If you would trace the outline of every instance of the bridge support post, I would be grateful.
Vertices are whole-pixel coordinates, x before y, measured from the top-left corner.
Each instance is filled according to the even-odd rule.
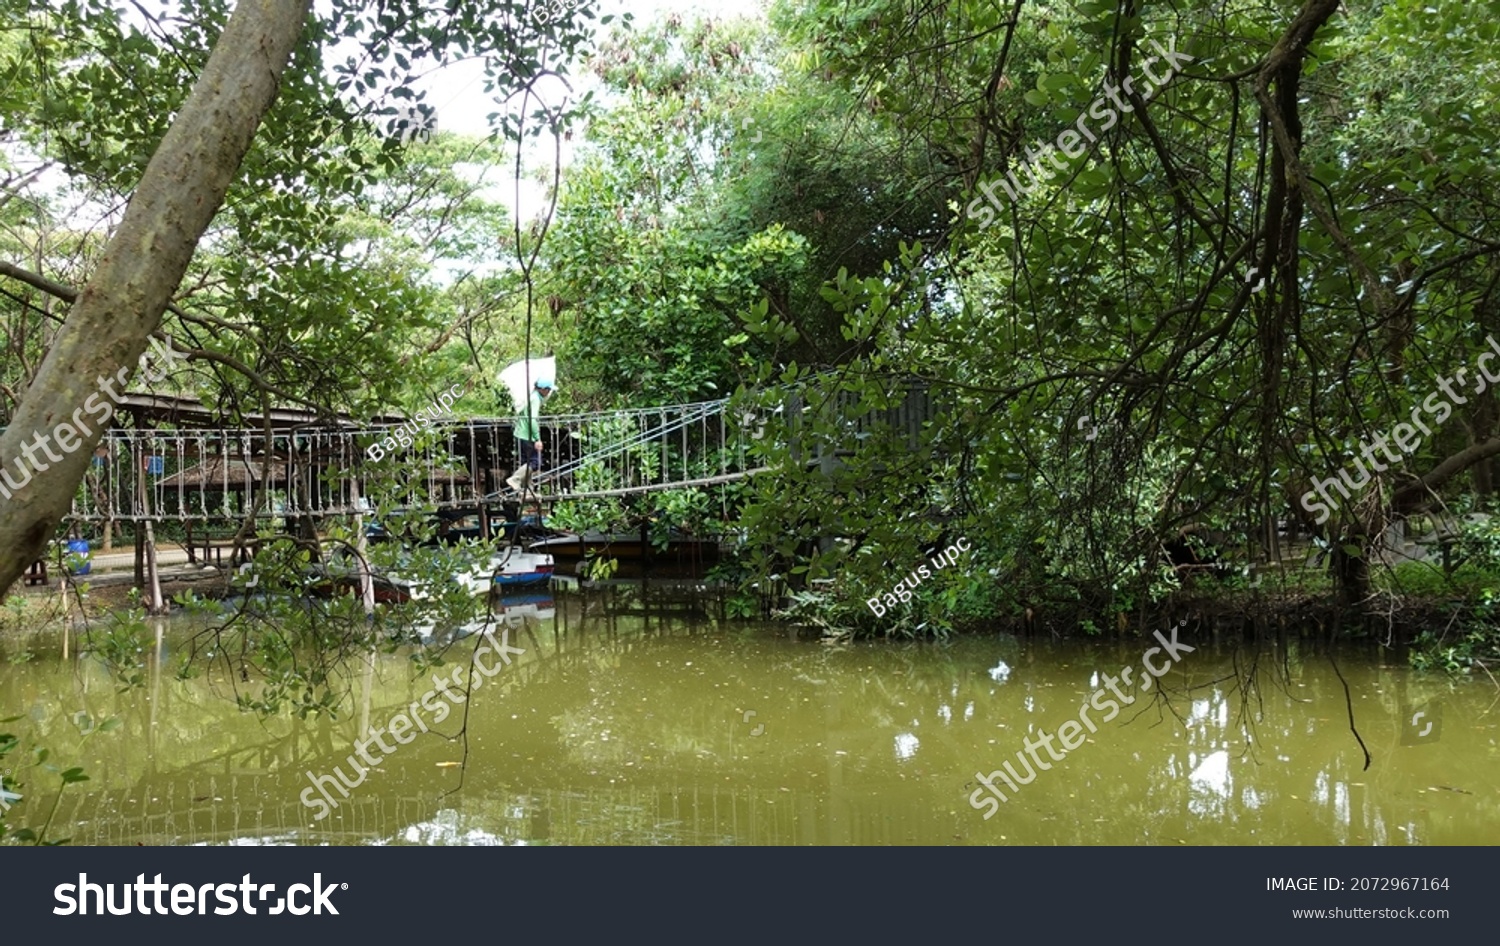
[[[149,614],[162,614],[165,610],[164,602],[162,597],[158,566],[156,544],[154,540],[154,534],[153,523],[149,520],[144,523],[146,569],[149,585],[147,598]]]
[[[364,523],[364,516],[360,511],[354,514],[354,523],[356,534],[356,549],[359,559],[359,576],[361,597],[367,619],[373,620],[375,603],[373,577],[371,573],[367,556],[368,540]],[[351,495],[355,509],[361,508],[358,479],[353,479],[351,483]]]
[[[165,611],[161,593],[152,520],[150,474],[149,469],[143,474],[138,464],[137,480],[138,488],[138,506],[143,518],[138,521],[137,538],[137,586],[142,587],[141,567],[144,559],[145,583],[143,589],[146,593],[147,612],[154,615]]]

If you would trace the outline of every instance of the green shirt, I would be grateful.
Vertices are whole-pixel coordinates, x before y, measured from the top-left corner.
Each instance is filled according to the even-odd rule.
[[[516,439],[523,442],[534,443],[541,440],[539,420],[541,409],[542,399],[538,390],[533,388],[530,394],[528,407],[527,411],[516,415],[514,423],[514,432]]]

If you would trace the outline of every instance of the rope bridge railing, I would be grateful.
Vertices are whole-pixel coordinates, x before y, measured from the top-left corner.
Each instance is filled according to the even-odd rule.
[[[381,505],[459,509],[494,503],[506,493],[505,480],[520,463],[512,419],[470,418],[374,427],[330,424],[264,429],[113,429],[105,436],[75,497],[70,518],[75,522],[239,521],[252,514],[261,519],[370,513],[372,493],[381,492]],[[724,484],[768,470],[753,446],[764,438],[768,413],[782,416],[792,462],[815,462],[808,451],[833,452],[870,436],[916,448],[937,410],[924,382],[899,379],[880,396],[847,392],[821,378],[799,387],[767,393],[760,407],[730,407],[727,399],[668,406],[542,416],[544,468],[531,484],[537,499],[548,501],[631,495]],[[814,432],[807,424],[815,418],[836,420],[836,434]]]
[[[763,470],[747,466],[748,446],[756,432],[733,426],[726,420],[726,399],[674,407],[598,413],[577,418],[574,434],[580,442],[579,453],[545,469],[535,480],[534,487],[540,499],[585,498],[613,496],[726,483]]]
[[[414,433],[412,427],[301,427],[267,432],[254,429],[115,429],[106,434],[75,497],[70,518],[77,522],[234,521],[254,513],[258,519],[371,513],[370,495],[395,481],[400,502],[450,509],[497,501],[520,457],[510,419],[441,420]],[[763,471],[752,463],[750,447],[758,432],[728,419],[723,400],[664,407],[542,417],[545,468],[533,483],[539,499],[554,501],[602,495],[625,495],[724,483]],[[381,459],[372,461],[366,448],[373,444],[394,444]]]

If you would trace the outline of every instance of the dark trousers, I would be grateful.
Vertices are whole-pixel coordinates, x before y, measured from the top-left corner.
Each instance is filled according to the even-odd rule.
[[[530,466],[533,471],[539,471],[541,468],[541,456],[535,446],[534,442],[524,441],[520,444],[522,466]]]

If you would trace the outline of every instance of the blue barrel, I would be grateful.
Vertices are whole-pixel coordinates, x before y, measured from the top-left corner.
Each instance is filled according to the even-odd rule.
[[[87,575],[91,572],[90,551],[90,546],[88,540],[76,539],[70,539],[67,544],[68,552],[72,554],[82,556],[84,560],[81,564],[74,568],[70,568],[70,573],[77,575]]]

